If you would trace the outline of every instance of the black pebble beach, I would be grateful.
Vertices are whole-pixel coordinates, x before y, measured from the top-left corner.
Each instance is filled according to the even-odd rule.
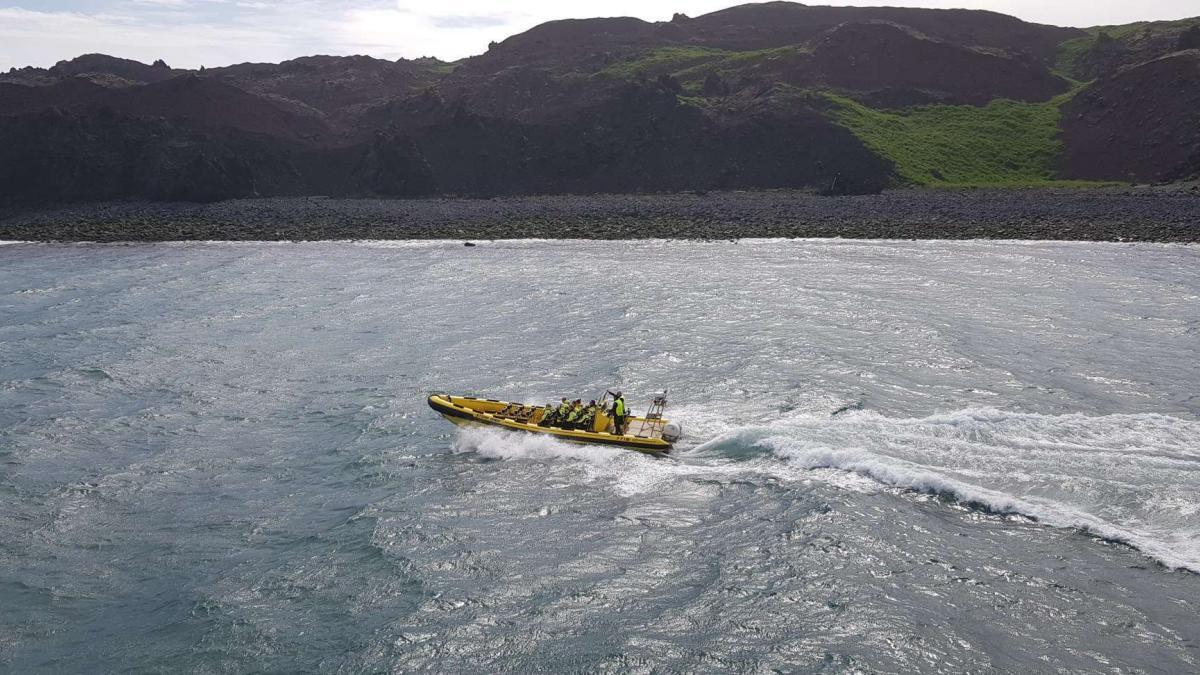
[[[541,238],[564,239],[690,239],[707,240],[752,238],[987,239],[1200,242],[1200,193],[1194,188],[1137,188],[1057,189],[901,190],[866,196],[824,197],[801,191],[726,192],[705,194],[524,196],[495,198],[357,199],[306,197],[247,199],[204,204],[188,203],[114,202],[0,210],[0,240],[45,241],[97,241],[448,239],[479,240]]]

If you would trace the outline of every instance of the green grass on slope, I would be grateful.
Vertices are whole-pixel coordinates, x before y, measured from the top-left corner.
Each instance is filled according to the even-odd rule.
[[[711,71],[726,77],[761,67],[769,67],[774,60],[792,58],[810,52],[807,48],[796,45],[750,51],[731,51],[715,48],[688,46],[663,47],[639,54],[635,57],[613,63],[599,71],[598,75],[629,79],[640,75],[653,77],[666,74],[673,75],[687,88],[697,89]]]
[[[634,58],[613,63],[596,74],[625,79],[630,79],[640,74],[654,76],[671,73],[698,64],[727,56],[731,53],[720,49],[704,47],[680,46],[676,47],[665,47],[646,52]]]
[[[1096,40],[1095,36],[1090,35],[1068,40],[1059,45],[1055,68],[1056,73],[1073,78],[1078,75],[1079,61],[1095,46]]]
[[[452,73],[461,65],[462,60],[451,62],[442,62],[435,65],[430,68],[431,71],[439,75],[447,75]]]
[[[899,178],[906,183],[927,186],[1033,186],[1065,183],[1056,180],[1058,160],[1063,149],[1059,136],[1060,107],[1072,93],[1044,103],[1025,103],[998,99],[985,107],[933,105],[897,112],[874,110],[848,98],[827,93],[826,98],[834,104],[834,116],[837,122],[851,131],[870,149],[892,161]]]

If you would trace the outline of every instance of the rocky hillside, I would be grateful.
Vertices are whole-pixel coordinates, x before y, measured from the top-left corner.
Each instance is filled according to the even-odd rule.
[[[903,184],[1038,184],[1061,179],[1167,181],[1199,172],[1195,110],[1200,88],[1188,22],[1136,29],[1081,30],[1038,25],[982,11],[817,7],[774,1],[656,23],[629,18],[556,21],[492,45],[486,53],[458,62],[317,56],[283,62],[189,71],[90,54],[45,69],[23,68],[0,77],[0,204],[130,198],[208,200],[256,195],[384,195],[639,192],[749,188],[815,188],[840,192],[868,192]]]
[[[1200,48],[1200,17],[1178,21],[1137,23],[1124,26],[1106,26],[1089,29],[1086,34],[1066,41],[1059,47],[1058,68],[1076,78],[1087,81],[1156,59],[1171,53]]]
[[[1064,174],[1073,178],[1094,179],[1125,177],[1131,180],[1171,181],[1200,175],[1200,48],[1174,53],[1103,76],[1064,106],[1063,127],[1066,148]]]

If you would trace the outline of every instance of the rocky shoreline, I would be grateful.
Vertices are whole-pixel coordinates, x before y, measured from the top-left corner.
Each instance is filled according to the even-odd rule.
[[[43,241],[98,241],[441,239],[473,240],[529,238],[582,239],[727,239],[768,237],[797,238],[820,237],[890,239],[999,239],[1115,241],[1200,242],[1200,192],[1193,186],[1168,188],[1042,189],[1002,190],[899,190],[871,196],[824,197],[801,191],[775,191],[633,195],[575,195],[511,197],[487,199],[443,198],[394,200],[304,197],[236,200],[208,204],[139,202],[113,202],[49,207],[0,209],[0,240]]]

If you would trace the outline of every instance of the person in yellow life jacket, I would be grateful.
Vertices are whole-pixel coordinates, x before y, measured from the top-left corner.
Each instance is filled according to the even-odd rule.
[[[538,423],[539,426],[549,426],[555,413],[555,409],[553,403],[547,403],[544,407],[540,421]]]
[[[571,409],[566,419],[567,424],[567,428],[574,428],[579,420],[583,413],[583,408],[581,400],[576,400],[573,404]]]
[[[596,401],[592,400],[584,409],[584,411],[579,423],[581,429],[588,431],[592,431],[592,428],[598,408]]]
[[[614,425],[614,434],[619,435],[623,434],[628,413],[622,391],[618,391],[614,393],[614,400],[612,410]]]
[[[562,424],[566,419],[571,409],[571,405],[567,398],[564,397],[556,411],[555,411],[553,423],[556,424]]]

